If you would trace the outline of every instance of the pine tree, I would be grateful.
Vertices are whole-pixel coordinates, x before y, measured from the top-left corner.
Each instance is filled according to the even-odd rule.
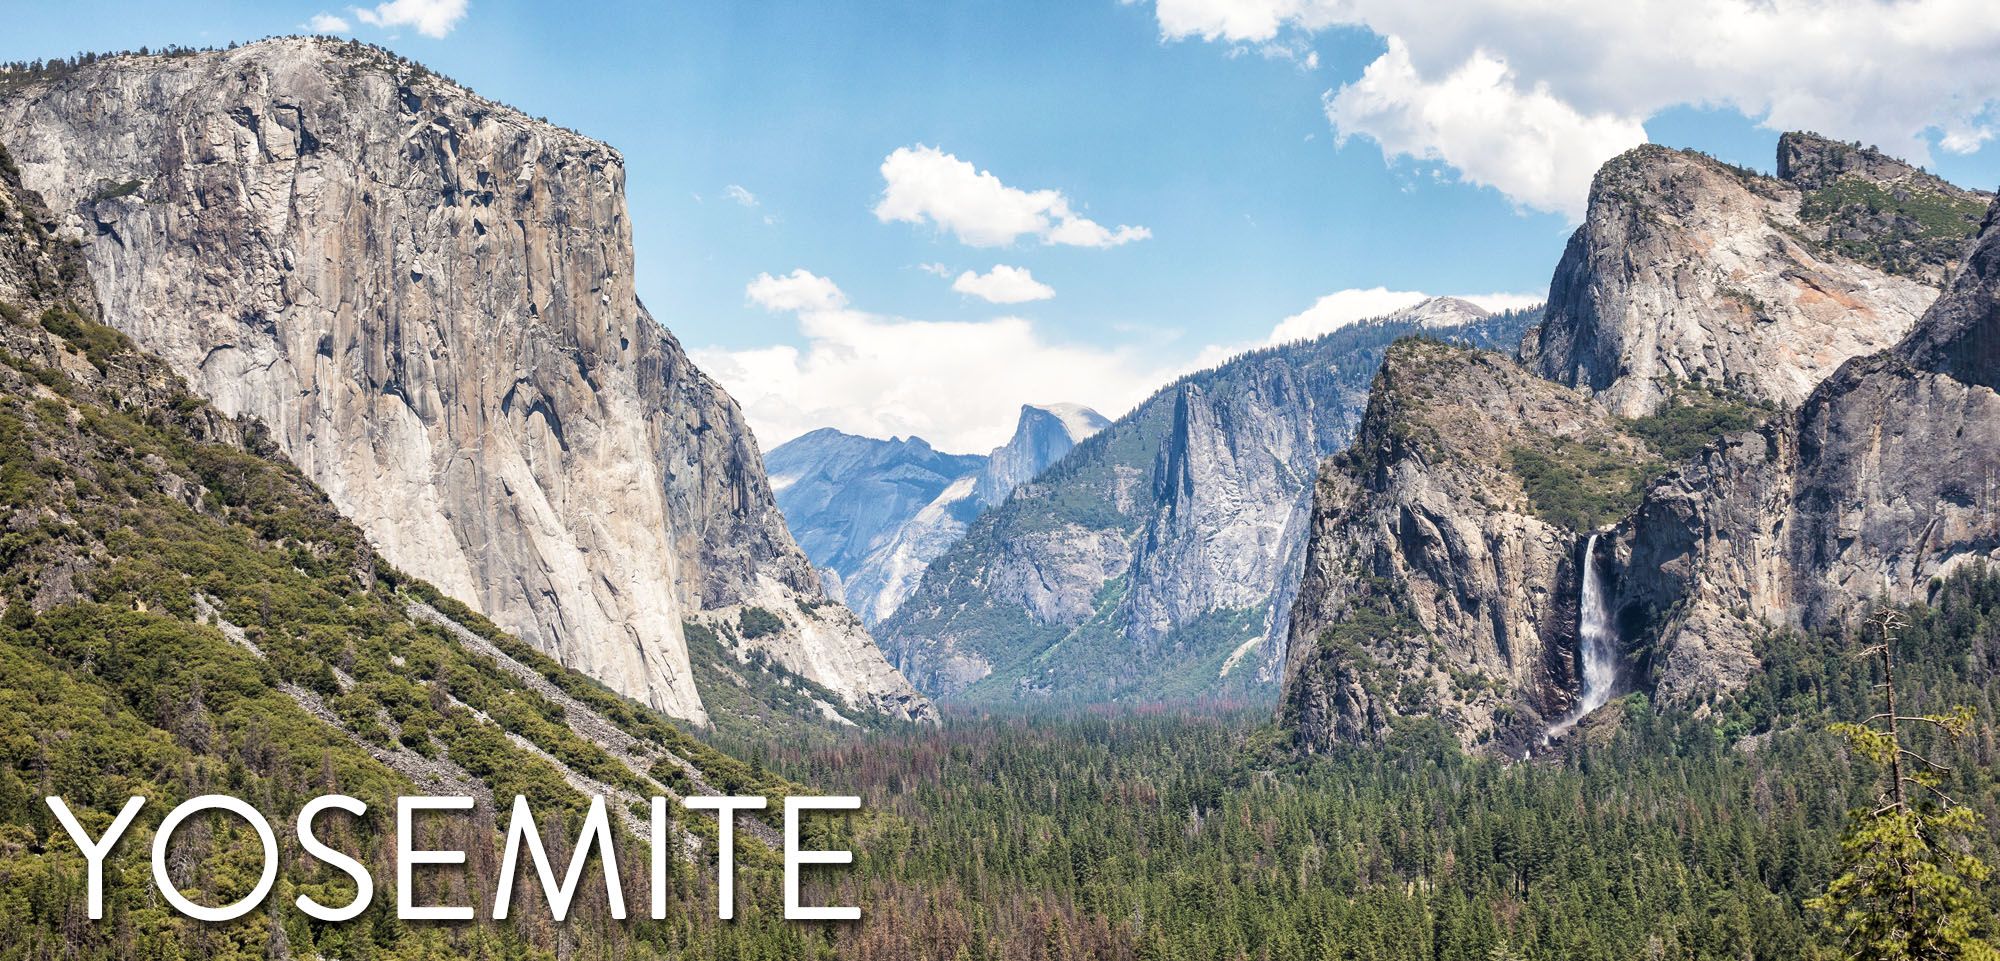
[[[1967,838],[1979,828],[1979,813],[1954,801],[1939,788],[1947,768],[1907,745],[1901,725],[1914,724],[1954,741],[1970,729],[1973,713],[1968,706],[1944,714],[1898,715],[1894,652],[1906,622],[1900,613],[1884,608],[1874,619],[1882,640],[1862,653],[1880,658],[1885,708],[1862,723],[1843,723],[1832,726],[1861,755],[1886,769],[1887,783],[1878,808],[1856,813],[1842,844],[1845,872],[1808,906],[1823,912],[1845,955],[1858,961],[2000,961],[2000,950],[1988,939],[1986,909],[1975,888],[1988,876],[1989,867],[1971,853]]]

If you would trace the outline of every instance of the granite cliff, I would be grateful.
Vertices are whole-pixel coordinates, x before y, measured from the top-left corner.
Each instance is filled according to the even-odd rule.
[[[0,133],[30,185],[47,194],[63,232],[81,239],[107,322],[164,360],[225,415],[254,417],[386,557],[617,690],[684,719],[706,721],[682,627],[700,623],[836,693],[853,708],[919,717],[930,707],[882,657],[856,616],[826,599],[813,568],[785,530],[743,415],[636,299],[621,157],[610,147],[511,110],[375,48],[323,39],[278,39],[229,50],[168,57],[114,56],[50,79],[14,85],[0,105]],[[772,615],[782,627],[750,636],[734,627],[752,610]]]
[[[1551,283],[1545,321],[1521,346],[1525,363],[1549,379],[1588,390],[1615,413],[1636,417],[1658,410],[1683,385],[1695,384],[1772,404],[1797,405],[1843,361],[1891,346],[1907,333],[1957,259],[1991,196],[1964,190],[1878,153],[1804,134],[1786,134],[1779,146],[1779,177],[1768,177],[1688,151],[1645,145],[1607,162],[1593,181],[1587,218],[1569,241]]]
[[[962,537],[970,522],[1109,422],[1092,409],[1076,404],[1024,405],[1009,441],[986,455],[954,455],[936,451],[920,438],[872,439],[821,428],[776,447],[766,459],[780,507],[804,551],[820,569],[829,591],[854,608],[871,627],[889,616],[914,591],[927,565]]]
[[[1586,578],[1601,586],[1612,659],[1609,695],[1639,690],[1664,703],[1697,707],[1744,684],[1771,632],[1841,623],[1876,598],[1920,600],[1935,575],[1995,552],[2000,523],[1991,491],[2000,444],[1991,427],[1996,234],[1964,211],[1987,200],[1876,153],[1799,134],[1780,140],[1780,178],[1765,178],[1694,155],[1645,146],[1608,164],[1594,185],[1591,211],[1555,272],[1546,319],[1523,340],[1519,360],[1414,342],[1391,349],[1353,450],[1328,462],[1318,483],[1308,560],[1293,615],[1281,713],[1309,750],[1382,736],[1399,716],[1440,717],[1465,741],[1517,755],[1562,732],[1587,686],[1579,607]],[[1947,293],[1932,305],[1931,286],[1955,270]]]
[[[977,702],[1085,701],[1236,694],[1269,695],[1283,651],[1285,612],[1303,560],[1310,489],[1318,461],[1346,445],[1360,418],[1369,382],[1386,346],[1400,336],[1423,331],[1489,347],[1514,343],[1532,314],[1490,314],[1468,303],[1439,298],[1400,316],[1351,326],[1317,339],[1254,351],[1168,386],[1086,441],[974,523],[964,539],[929,566],[918,589],[880,629],[886,647],[921,689],[938,696]]]

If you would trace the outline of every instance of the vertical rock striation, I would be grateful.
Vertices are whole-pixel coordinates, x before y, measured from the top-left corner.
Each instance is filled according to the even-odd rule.
[[[1558,267],[1545,322],[1522,343],[1522,369],[1496,358],[1409,344],[1392,349],[1354,449],[1327,464],[1313,511],[1311,547],[1294,610],[1282,712],[1309,749],[1380,736],[1399,715],[1440,717],[1469,744],[1486,743],[1515,756],[1539,743],[1547,720],[1574,703],[1582,685],[1576,633],[1579,549],[1596,533],[1621,690],[1643,690],[1665,703],[1698,704],[1736,689],[1759,667],[1757,645],[1771,631],[1839,623],[1875,599],[1921,600],[1935,577],[1959,565],[2000,559],[2000,277],[2000,232],[1966,213],[1985,199],[1873,152],[1805,135],[1780,141],[1780,180],[1758,177],[1695,155],[1644,147],[1610,163],[1596,180],[1591,212]],[[1916,318],[1937,278],[1954,269],[1947,291]]]
[[[1515,343],[1530,314],[1491,315],[1470,303],[1439,298],[1394,317],[1358,324],[1316,339],[1255,351],[1170,385],[1091,438],[972,525],[964,540],[931,565],[916,592],[880,630],[904,672],[931,694],[988,702],[1178,697],[1269,693],[1281,663],[1289,598],[1303,563],[1310,491],[1319,460],[1345,446],[1356,426],[1383,350],[1398,337],[1421,332],[1488,346]]]
[[[469,601],[503,625],[625,693],[687,720],[706,720],[681,631],[684,620],[726,620],[743,607],[769,608],[786,628],[757,642],[782,664],[860,705],[909,716],[929,709],[879,653],[854,615],[825,601],[814,570],[786,533],[742,413],[637,301],[620,155],[605,145],[518,113],[371,47],[322,39],[283,39],[183,57],[113,57],[54,80],[25,85],[0,104],[0,138],[86,247],[108,321],[163,358],[223,412],[264,420],[280,446],[396,564]]]

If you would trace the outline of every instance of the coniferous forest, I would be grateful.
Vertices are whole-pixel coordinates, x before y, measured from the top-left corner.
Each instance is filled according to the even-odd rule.
[[[1272,504],[1313,507],[1266,532],[1299,548],[1289,591],[1341,599],[1313,629],[1275,635],[1326,670],[1269,698],[1284,652],[1242,611],[1204,621],[1235,645],[1174,650],[1171,630],[1137,648],[1107,625],[1123,574],[1106,581],[1079,622],[1036,625],[1034,662],[1072,642],[1058,688],[944,659],[987,687],[941,708],[909,683],[785,530],[746,419],[637,302],[616,151],[485,102],[431,71],[354,41],[298,38],[239,48],[0,65],[0,105],[119,70],[239,62],[211,80],[332,75],[369,121],[338,129],[293,106],[253,136],[216,136],[187,176],[92,179],[68,207],[92,212],[95,236],[75,238],[23,172],[49,172],[0,148],[0,961],[432,961],[793,961],[2000,961],[2000,744],[2000,569],[1990,565],[1995,436],[1981,435],[2000,332],[2000,213],[1916,347],[1847,363],[1853,395],[1911,382],[1950,398],[1914,457],[1958,455],[1947,490],[1890,491],[1866,507],[1918,531],[1901,593],[1791,621],[1716,601],[1704,568],[1626,612],[1730,634],[1664,640],[1656,622],[1622,637],[1601,563],[1617,522],[1706,477],[1719,489],[1778,469],[1743,452],[1896,433],[1907,411],[1784,435],[1775,424],[1811,407],[1663,377],[1673,401],[1643,415],[1614,414],[1499,354],[1460,346],[1419,317],[1251,354],[1259,377],[1193,374],[1148,415],[1146,454],[1103,460],[1085,496],[1029,483],[1004,502],[1037,549],[1087,539],[1055,513],[1093,514],[1123,537],[1138,463],[1157,462],[1159,519],[1117,563],[1177,563],[1160,544],[1209,547],[1208,531],[1168,527],[1196,486],[1240,493],[1234,477],[1186,466],[1238,443],[1194,428],[1251,415],[1202,401],[1257,394],[1256,411],[1314,408],[1280,354],[1315,343],[1313,376],[1372,397],[1338,423],[1356,445],[1312,478],[1271,460]],[[336,504],[377,476],[317,478],[275,425],[197,388],[121,316],[89,276],[110,246],[259,253],[293,314],[211,311],[245,342],[304,316],[346,325],[357,313],[294,283],[312,255],[231,235],[266,220],[231,209],[225,145],[284,146],[283,165],[343,148],[339,129],[405,178],[355,177],[357,203],[275,221],[415,223],[437,229],[429,259],[365,277],[417,305],[300,340],[315,392],[353,373],[364,401],[347,446],[374,454],[429,401],[421,377],[462,374],[437,395],[456,402],[491,385],[493,370],[446,370],[500,332],[547,368],[433,420],[477,429],[436,439],[446,456],[410,471],[475,521],[428,542],[513,561],[510,592],[567,558],[575,575],[536,598],[561,614],[616,613],[597,628],[558,636],[441,588],[457,571],[416,549],[390,560],[398,521]],[[1849,144],[1799,137],[1833,176],[1789,153],[1790,181],[1645,147],[1606,169],[1661,165],[1663,185],[1704,184],[1744,210],[1785,203],[1768,249],[1798,255],[1784,282],[1837,254],[1938,281],[1989,202]],[[560,921],[532,867],[511,878],[512,916],[495,918],[515,798],[531,802],[549,862],[566,866],[601,797],[614,853],[580,861],[581,897]],[[1401,551],[1404,580],[1463,575],[1427,597],[1484,631],[1537,594],[1540,633],[1492,628],[1488,674],[1456,664],[1378,564]],[[803,903],[860,907],[859,921],[785,921],[786,798],[855,794],[862,806],[805,823],[804,848],[852,850],[853,863],[806,868]],[[215,814],[163,829],[176,803],[213,794],[243,799],[277,829],[276,884],[244,918],[209,924],[176,909],[155,883],[215,906],[256,889],[265,850],[244,820]],[[327,793],[359,797],[368,813],[324,817],[317,836],[371,872],[374,900],[354,921],[321,922],[295,905],[356,900],[360,886],[296,840],[301,807]],[[938,623],[963,619],[1003,565],[965,553],[925,573]],[[1464,558],[1422,513],[1456,477],[1471,478],[1458,506],[1516,554]],[[430,309],[446,239],[464,244],[500,314]],[[130,797],[147,802],[106,861],[102,918],[91,918],[89,864],[49,797],[100,837]],[[699,801],[748,794],[769,802],[735,820],[734,919],[719,918],[721,826]],[[606,529],[655,507],[659,556],[618,557]],[[433,487],[436,478],[512,437],[494,487]],[[468,795],[471,811],[397,827],[398,797]],[[1732,501],[1674,531],[1720,543],[1753,526]],[[110,290],[146,295],[248,271],[225,261]],[[1860,528],[1837,486],[1809,505],[1837,548]],[[1548,563],[1513,594],[1476,595],[1486,575],[1538,550]],[[1458,305],[1512,340],[1563,315]],[[1662,681],[1689,650],[1724,664],[1705,686]],[[607,468],[584,455],[630,419],[631,457]],[[471,908],[467,922],[401,919],[403,900]],[[397,860],[409,848],[466,854],[401,880]],[[157,82],[119,81],[80,97],[90,113]],[[1729,288],[1730,318],[1773,322],[1757,293]],[[1595,218],[1616,236],[1671,219],[1648,212]],[[1626,577],[1689,562],[1627,548]],[[1547,425],[1473,423],[1480,402]],[[1845,234],[1805,237],[1812,218],[1851,220]],[[1889,566],[1863,557],[1844,590]],[[569,514],[517,491],[587,503]],[[661,700],[661,677],[702,696]],[[1082,452],[1141,435],[1110,428]],[[643,564],[674,575],[613,582]],[[1856,475],[1898,472],[1856,454]],[[544,538],[581,551],[528,556]],[[1113,704],[1052,695],[1113,690]],[[1904,508],[1927,495],[1953,517]],[[846,307],[830,281],[814,303]],[[605,894],[614,871],[628,919]]]

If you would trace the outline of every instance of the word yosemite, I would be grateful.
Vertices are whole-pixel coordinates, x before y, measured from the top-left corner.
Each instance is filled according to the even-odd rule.
[[[154,881],[167,901],[180,912],[202,921],[229,921],[247,914],[261,903],[275,884],[279,861],[278,844],[269,822],[255,809],[237,798],[206,794],[183,802],[168,814],[154,834],[151,864]],[[169,846],[176,829],[191,815],[210,810],[229,812],[243,819],[255,830],[263,846],[263,870],[255,888],[241,900],[221,908],[195,904],[176,888],[167,870]],[[593,797],[564,880],[558,884],[526,798],[516,795],[509,823],[502,869],[496,881],[492,918],[506,919],[522,848],[530,854],[555,921],[565,921],[594,844],[599,850],[610,912],[619,921],[627,917],[604,797]],[[397,798],[397,915],[405,920],[469,920],[475,917],[472,906],[414,905],[413,869],[417,866],[465,864],[466,851],[414,849],[413,818],[418,811],[471,811],[472,797],[405,796]],[[802,906],[799,901],[799,866],[852,863],[850,850],[799,850],[800,812],[808,810],[855,810],[861,803],[855,796],[787,797],[784,804],[784,917],[789,920],[858,920],[859,907]],[[326,795],[314,799],[300,810],[296,829],[299,843],[309,855],[352,877],[358,889],[352,902],[332,908],[300,894],[295,905],[311,917],[333,923],[358,917],[373,899],[373,881],[363,864],[323,843],[312,831],[315,817],[332,807],[359,817],[368,811],[365,802],[345,795]],[[104,859],[145,805],[145,797],[131,797],[100,838],[92,839],[61,797],[44,799],[88,862],[88,912],[92,921],[102,917]],[[766,808],[766,798],[759,796],[690,796],[681,801],[686,808],[717,811],[718,918],[734,918],[734,812]],[[667,856],[678,844],[671,832],[664,796],[651,798],[651,918],[666,917]]]

